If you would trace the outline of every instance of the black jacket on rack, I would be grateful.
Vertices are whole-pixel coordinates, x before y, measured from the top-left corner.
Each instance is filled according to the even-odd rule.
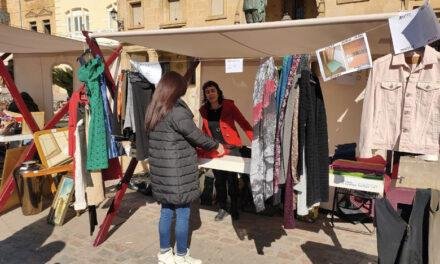
[[[300,93],[299,102],[299,117],[298,121],[299,131],[298,171],[298,175],[302,175],[304,167],[302,167],[303,147],[305,147],[305,158],[307,186],[307,205],[310,206],[318,202],[324,202],[328,201],[328,195],[329,183],[328,179],[329,169],[328,144],[328,137],[326,115],[325,105],[319,81],[317,77],[308,70],[302,70],[299,82]]]
[[[148,138],[146,133],[144,120],[145,118],[146,110],[152,99],[153,94],[156,87],[152,84],[138,72],[128,72],[128,80],[131,84],[132,91],[133,95],[133,103],[136,132],[136,157],[139,161],[147,159],[149,155],[148,144]]]

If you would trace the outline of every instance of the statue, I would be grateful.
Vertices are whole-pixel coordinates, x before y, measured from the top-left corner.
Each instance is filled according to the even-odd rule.
[[[249,23],[254,23],[265,22],[265,18],[266,14],[265,9],[267,5],[267,0],[244,0],[243,5],[243,11],[245,12],[246,22]]]

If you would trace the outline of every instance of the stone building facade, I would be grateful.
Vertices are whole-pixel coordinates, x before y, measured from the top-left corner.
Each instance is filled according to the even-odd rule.
[[[35,31],[42,33],[53,34],[55,26],[55,9],[54,0],[6,0],[7,10],[10,16],[10,25],[16,27],[27,29]]]

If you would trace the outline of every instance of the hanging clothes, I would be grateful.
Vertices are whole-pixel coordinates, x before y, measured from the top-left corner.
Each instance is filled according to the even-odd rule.
[[[121,120],[122,114],[123,102],[125,105],[125,101],[123,101],[123,92],[125,80],[125,72],[123,71],[118,75],[117,88],[117,98],[114,102],[114,111],[116,111],[116,115],[119,122]]]
[[[87,202],[88,206],[95,206],[100,204],[105,198],[105,193],[103,176],[104,172],[92,172],[84,174],[86,187],[85,189]],[[93,118],[90,107],[86,105],[85,110],[85,142],[88,147],[87,152],[89,151],[89,147],[91,143],[92,138],[90,137],[94,131],[89,128],[92,124],[92,118]],[[119,176],[118,171],[113,169],[112,175]],[[84,135],[81,135],[80,138],[84,138]],[[79,132],[83,132],[80,129]],[[88,163],[85,167],[87,168]],[[88,152],[87,157],[88,159]]]
[[[131,65],[147,80],[151,83],[155,85],[157,85],[159,82],[162,76],[162,68],[159,62],[138,62],[130,60]]]
[[[101,76],[101,94],[103,99],[104,111],[104,118],[106,137],[108,149],[108,159],[110,159],[115,158],[119,156],[119,153],[117,143],[115,140],[114,136],[112,136],[114,129],[115,131],[116,124],[114,123],[113,114],[108,101],[107,94],[107,88],[105,78],[103,73]]]
[[[423,264],[428,263],[428,212],[430,197],[430,190],[424,190],[418,189],[415,195],[412,207],[411,209],[405,208],[399,213],[394,210],[389,202],[386,198],[377,199],[375,203],[375,214],[377,226],[377,239],[379,263],[390,264],[396,263],[401,264]]]
[[[123,129],[130,128],[131,128],[134,133],[136,132],[135,118],[134,114],[134,110],[133,101],[134,103],[133,94],[133,90],[132,85],[130,81],[130,73],[132,72],[127,72],[127,82],[126,86],[127,90],[126,95],[126,100],[125,115]]]
[[[318,78],[313,73],[308,70],[302,70],[299,82],[300,91],[299,104],[299,149],[298,174],[301,175],[305,164],[307,171],[307,206],[311,206],[316,203],[328,201],[328,193],[329,185],[328,180],[329,168],[328,145],[328,137],[326,115],[324,100]],[[300,160],[305,157],[305,163]],[[301,155],[304,148],[305,155]]]
[[[283,57],[283,63],[282,67],[279,81],[276,93],[277,114],[279,116],[286,91],[287,87],[288,77],[290,73],[291,67],[294,59],[292,55],[288,55]]]
[[[301,75],[296,73],[293,75],[289,74],[288,85],[293,86],[289,93],[286,110],[286,117],[285,124],[283,128],[283,147],[282,152],[283,160],[280,177],[280,183],[285,182],[284,203],[284,228],[294,228],[294,214],[293,212],[296,207],[296,202],[295,195],[293,191],[294,186],[298,183],[297,169],[298,155],[298,115],[299,89],[298,80]]]
[[[74,208],[76,211],[83,210],[87,208],[86,194],[85,190],[86,186],[86,179],[90,177],[89,172],[85,169],[86,155],[86,141],[84,119],[80,119],[77,124],[75,132],[75,138],[76,142],[75,147],[76,147],[74,157],[74,176],[75,185],[74,183],[75,191],[75,197]]]
[[[81,103],[81,95],[79,90],[73,92],[69,101],[69,106],[68,111],[69,115],[68,124],[68,152],[69,154],[73,159],[76,148],[75,144],[76,142],[75,136],[75,132],[78,120],[78,110]]]
[[[104,169],[108,167],[107,141],[104,117],[104,105],[100,87],[100,79],[101,75],[104,71],[104,65],[101,58],[94,58],[81,67],[78,71],[79,80],[86,83],[87,89],[87,96],[88,96],[91,109],[91,117],[89,131],[89,141],[87,153],[87,170],[97,170]]]
[[[266,200],[273,195],[273,179],[274,151],[276,120],[276,99],[275,94],[278,81],[278,76],[272,56],[261,64],[258,70],[254,85],[253,100],[253,125],[252,156],[250,172],[250,178],[254,202],[257,212],[264,210],[265,206],[264,204]]]
[[[135,72],[129,72],[129,80],[132,91],[133,109],[134,124],[136,128],[136,156],[137,160],[141,161],[147,159],[149,155],[148,148],[148,139],[144,124],[145,124],[144,120],[145,118],[146,110],[151,101],[154,92],[155,86],[151,83],[139,73]]]
[[[300,60],[300,56],[289,56],[286,60],[285,58],[286,64],[282,67],[290,67],[283,70],[282,78],[284,79],[284,89],[281,84],[277,87],[285,92],[279,94],[279,95],[284,97],[280,101],[280,110],[278,116],[275,138],[274,155],[274,193],[277,193],[278,191],[279,184],[285,184],[285,172],[282,168],[284,164],[281,162],[282,158],[282,151],[283,145],[286,147],[291,144],[288,142],[283,142],[282,133],[284,128],[285,114],[290,91],[293,85],[293,82],[288,83],[288,79],[292,81],[296,73]],[[291,116],[286,116],[290,121]],[[286,75],[284,72],[288,72]],[[290,138],[287,140],[290,141]]]
[[[404,53],[395,55],[389,54],[374,61],[365,90],[362,114],[359,147],[361,157],[367,158],[372,156],[372,150],[392,150],[417,154],[438,155],[440,147],[440,124],[439,120],[440,112],[440,53],[428,45],[424,49],[423,59],[416,65],[406,64]]]
[[[438,244],[440,240],[440,191],[435,189],[431,189],[431,196],[429,216],[429,256],[429,264],[436,264],[440,263],[440,252]]]
[[[312,208],[307,205],[307,174],[308,176],[307,168],[305,160],[306,160],[305,153],[305,146],[302,146],[301,156],[302,155],[301,159],[302,172],[300,176],[299,174],[299,181],[294,187],[294,189],[297,193],[297,203],[296,207],[297,211],[296,212],[298,216],[307,216],[309,213],[309,209]]]

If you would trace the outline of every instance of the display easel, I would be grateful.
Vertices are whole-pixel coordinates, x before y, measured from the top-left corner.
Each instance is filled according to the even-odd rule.
[[[5,66],[2,57],[0,64],[0,75],[3,79],[5,84],[24,119],[33,133],[40,131],[36,123],[19,92],[19,91],[12,78],[9,72]],[[114,95],[115,85],[108,68],[119,56],[123,47],[120,44],[112,53],[105,62],[105,74],[108,86],[112,96]],[[13,193],[16,187],[12,171],[7,180],[4,184],[5,186],[3,190],[0,194],[0,210],[4,206]],[[22,155],[18,159],[14,167],[15,168],[19,167],[23,162],[32,158],[36,152],[35,143],[32,141],[26,148]],[[45,126],[43,129],[52,129],[61,119],[67,113],[69,104],[65,104]],[[87,43],[91,49],[94,56],[99,56],[104,58],[102,53],[98,45],[94,39],[90,39],[87,32],[82,32],[86,38]],[[94,245],[98,245],[103,242],[107,235],[108,229],[107,230],[103,229],[100,232]],[[79,89],[79,91],[83,91],[86,85],[82,85]],[[119,162],[116,164],[120,167]],[[125,177],[129,170],[127,170]],[[133,160],[130,164],[134,163]]]

